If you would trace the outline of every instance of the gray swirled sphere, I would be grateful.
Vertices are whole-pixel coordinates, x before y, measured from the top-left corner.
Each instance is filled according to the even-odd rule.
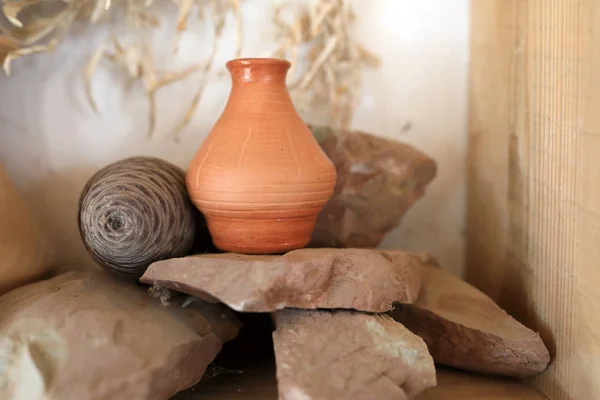
[[[79,227],[81,236],[87,249],[98,263],[112,272],[134,278],[139,278],[151,263],[159,260],[187,255],[193,245],[196,228],[196,211],[189,199],[186,189],[184,171],[166,161],[149,157],[132,157],[106,166],[93,175],[83,189],[79,204]]]

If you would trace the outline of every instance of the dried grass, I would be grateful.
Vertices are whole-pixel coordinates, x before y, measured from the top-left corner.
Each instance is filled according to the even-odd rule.
[[[322,0],[315,1],[296,18],[290,21],[283,18],[285,10],[298,4],[293,2],[276,6],[274,22],[276,28],[275,37],[279,46],[270,56],[290,59],[295,69],[299,60],[299,48],[308,45],[307,68],[290,86],[290,92],[301,110],[329,109],[332,125],[345,126],[349,123],[360,91],[360,72],[366,66],[376,66],[380,61],[350,37],[349,30],[355,18],[347,0]],[[201,75],[194,97],[175,131],[176,138],[189,123],[201,100],[204,89],[213,70],[213,63],[217,50],[217,43],[224,29],[226,16],[233,13],[237,34],[237,46],[234,58],[239,57],[242,47],[243,31],[239,0],[170,0],[178,10],[175,35],[177,46],[180,34],[187,30],[191,13],[197,11],[202,21],[210,20],[214,29],[212,49],[206,60],[178,71],[160,71],[154,63],[155,56],[146,35],[140,34],[139,41],[126,45],[118,38],[114,36],[94,50],[82,73],[85,84],[85,92],[93,111],[99,112],[92,90],[92,79],[102,61],[107,60],[118,66],[134,81],[141,82],[149,101],[149,134],[153,132],[156,122],[156,94],[161,88],[197,73]],[[2,10],[9,23],[0,28],[5,37],[19,44],[4,57],[3,68],[10,75],[13,60],[27,55],[53,51],[63,40],[76,20],[82,20],[94,25],[109,19],[119,10],[123,11],[128,24],[137,32],[146,33],[160,25],[159,13],[154,7],[155,0],[127,0],[116,2],[109,0],[5,0]],[[289,75],[295,76],[293,69]]]
[[[316,0],[310,2],[307,8],[302,9],[298,2],[286,1],[275,8],[274,21],[279,47],[269,55],[290,59],[295,66],[300,48],[307,48],[306,69],[289,84],[290,93],[299,109],[307,113],[317,110],[328,110],[328,124],[338,127],[347,127],[350,123],[361,93],[361,75],[364,68],[380,66],[380,59],[360,45],[351,35],[351,28],[356,18],[349,1],[339,0]],[[292,70],[289,74],[294,77],[296,72]],[[297,17],[286,18],[289,13]]]
[[[217,43],[223,31],[227,14],[231,12],[235,18],[238,32],[237,57],[241,51],[242,27],[239,0],[171,0],[178,12],[175,36],[178,45],[180,34],[187,30],[187,23],[191,13],[197,11],[199,16],[210,19],[214,27],[213,48],[207,60],[178,71],[159,71],[155,64],[155,55],[144,34],[150,29],[161,26],[159,14],[154,7],[154,0],[128,0],[117,2],[107,0],[5,0],[2,10],[11,25],[0,27],[6,37],[14,40],[20,45],[8,53],[4,59],[3,66],[6,74],[10,75],[12,62],[21,57],[32,54],[53,51],[63,40],[76,20],[86,21],[90,24],[95,24],[108,19],[119,11],[125,11],[126,21],[135,31],[141,32],[139,41],[126,46],[119,38],[113,36],[94,51],[83,71],[86,95],[93,110],[99,112],[98,107],[92,92],[92,80],[97,69],[103,60],[108,60],[120,68],[133,80],[141,82],[149,101],[149,133],[153,133],[156,122],[156,93],[163,87],[187,78],[195,73],[203,74],[193,99],[182,120],[178,125],[175,132],[176,138],[189,123],[199,103],[211,69],[217,48]]]

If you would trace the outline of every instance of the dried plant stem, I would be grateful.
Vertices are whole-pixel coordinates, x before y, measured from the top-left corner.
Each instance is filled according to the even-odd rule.
[[[299,86],[302,90],[308,88],[323,65],[333,52],[338,42],[338,38],[334,36],[335,37],[331,37],[317,58],[316,58],[309,71],[302,80]]]
[[[187,23],[189,16],[190,10],[195,0],[181,0],[177,22],[177,29],[180,33],[187,29]]]
[[[308,47],[307,66],[301,77],[295,80],[289,85],[290,93],[301,112],[312,112],[320,110],[328,110],[328,123],[334,126],[345,127],[350,123],[353,112],[357,105],[360,91],[362,70],[367,67],[377,67],[380,60],[355,41],[350,34],[355,18],[350,2],[342,0],[314,0],[309,3],[308,9],[299,9],[298,3],[290,2],[279,6],[274,14],[274,20],[279,47],[272,53],[278,56],[295,59],[299,48],[303,46]],[[290,22],[283,18],[285,8],[295,8],[296,18]]]
[[[106,51],[106,46],[107,45],[103,44],[96,50],[92,56],[84,69],[83,76],[84,74],[84,82],[86,95],[91,106],[93,110],[97,113],[99,112],[97,105],[92,93],[91,83],[92,77],[98,66],[100,62],[103,58]]]
[[[225,27],[226,16],[232,12],[238,39],[233,57],[239,57],[242,50],[244,32],[240,0],[169,0],[177,9],[176,28],[173,33],[178,47],[180,36],[187,31],[192,13],[197,10],[201,22],[213,23],[214,35],[211,52],[206,59],[179,71],[158,72],[154,62],[155,53],[146,41],[151,29],[161,26],[161,13],[154,8],[155,0],[126,0],[119,2],[108,0],[4,0],[2,10],[11,26],[2,27],[6,38],[18,44],[4,59],[3,66],[6,73],[10,74],[12,61],[22,56],[53,51],[61,42],[77,18],[98,25],[123,10],[126,21],[135,33],[139,34],[140,40],[124,45],[115,36],[94,50],[82,72],[85,86],[85,94],[94,112],[99,113],[99,108],[92,92],[92,80],[102,61],[107,60],[123,69],[132,82],[141,82],[148,98],[149,108],[149,135],[154,131],[156,124],[156,95],[161,88],[197,73],[201,76],[192,100],[182,119],[176,126],[173,137],[178,140],[182,132],[190,122],[200,102],[209,78],[213,75],[213,65],[217,50],[217,43]],[[349,123],[359,98],[362,69],[379,65],[379,59],[352,38],[350,32],[355,17],[349,0],[310,0],[308,8],[303,9],[299,2],[290,1],[274,8],[274,22],[278,47],[268,55],[289,59],[292,63],[290,93],[301,112],[328,110],[331,125],[343,127]],[[307,47],[306,67],[298,75],[300,47]],[[285,8],[296,8],[296,16],[290,22],[284,17]],[[43,3],[55,11],[39,15],[36,7]]]
[[[82,72],[86,96],[94,112],[99,113],[98,105],[93,95],[91,82],[102,60],[105,59],[123,68],[129,78],[142,82],[149,102],[149,133],[153,133],[156,123],[156,95],[159,89],[171,84],[185,79],[197,72],[203,74],[200,84],[182,122],[177,125],[176,138],[189,122],[199,103],[216,54],[216,43],[224,28],[226,14],[231,11],[235,17],[238,40],[235,57],[241,53],[243,29],[239,0],[172,0],[178,9],[176,36],[187,30],[189,16],[193,9],[198,9],[201,15],[208,10],[214,25],[215,37],[211,54],[206,62],[201,62],[176,72],[158,72],[154,64],[154,53],[145,40],[125,46],[115,37],[98,47],[91,55]],[[83,0],[65,1],[57,0],[55,4],[63,4],[62,10],[50,15],[34,15],[34,18],[20,18],[33,6],[54,0],[6,0],[2,10],[12,26],[8,28],[7,39],[16,41],[18,47],[9,52],[3,62],[4,71],[9,75],[12,61],[26,55],[51,51],[58,46],[69,30],[75,19],[87,20],[91,24],[98,23],[119,5],[124,7],[126,19],[131,26],[140,33],[160,25],[159,13],[152,9],[155,0],[127,0],[116,4],[110,0]]]
[[[183,120],[179,123],[174,132],[174,139],[179,142],[181,133],[190,122],[200,101],[208,80],[208,77],[212,69],[213,63],[217,50],[217,45],[221,32],[222,26],[218,20],[216,15],[209,13],[213,17],[214,33],[211,52],[209,56],[208,61],[205,65],[199,86],[195,93],[194,97],[184,116]]]
[[[6,74],[10,76],[11,70],[11,64],[13,60],[22,56],[27,55],[39,53],[49,52],[53,50],[58,44],[58,40],[52,39],[49,44],[45,45],[36,45],[24,48],[20,48],[9,53],[4,60],[3,64],[3,68]]]
[[[243,38],[244,34],[242,17],[240,7],[239,0],[230,0],[231,4],[231,8],[233,12],[235,18],[236,24],[237,38],[237,42],[235,54],[235,58],[239,58],[241,54],[243,43]]]
[[[180,81],[188,77],[193,73],[202,71],[202,67],[199,65],[195,65],[175,73],[168,73],[162,76],[160,79],[153,81],[147,89],[150,107],[150,112],[149,135],[152,135],[155,126],[156,104],[155,95],[158,90],[172,83]],[[191,114],[189,118],[191,119]]]

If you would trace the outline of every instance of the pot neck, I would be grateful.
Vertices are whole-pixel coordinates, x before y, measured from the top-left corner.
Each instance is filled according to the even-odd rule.
[[[287,73],[291,65],[289,61],[272,58],[245,58],[232,60],[225,64],[230,73],[232,80],[232,85],[234,88],[254,84],[269,84],[285,86]]]

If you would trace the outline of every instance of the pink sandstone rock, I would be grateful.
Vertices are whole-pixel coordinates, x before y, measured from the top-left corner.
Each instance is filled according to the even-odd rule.
[[[404,215],[417,200],[422,197],[428,184],[434,179],[438,168],[435,160],[408,144],[359,131],[337,130],[320,126],[311,126],[311,130],[324,151],[336,166],[337,180],[333,196],[319,215],[311,242],[311,247],[321,247],[374,248],[382,241],[386,234],[399,225]]]
[[[550,361],[549,352],[537,333],[524,326],[505,312],[487,296],[467,283],[440,269],[425,266],[422,271],[423,277],[423,284],[418,301],[409,306],[400,306],[390,314],[426,342],[435,361],[439,363],[474,372],[519,377],[528,377],[544,371]]]
[[[166,399],[200,381],[207,366],[219,352],[224,341],[236,335],[239,327],[225,308],[221,306],[221,318],[213,318],[219,305],[209,304],[211,317],[205,319],[198,302],[184,308],[172,300],[170,307],[164,307],[143,289],[120,281],[105,273],[66,273],[57,277],[18,288],[0,297],[0,398],[18,400],[99,400]]]
[[[295,310],[284,310],[274,313],[276,329],[273,335],[276,359],[279,399],[284,400],[394,400],[411,399],[426,389],[436,385],[436,375],[433,361],[424,342],[402,325],[385,315],[372,315],[342,311],[338,312]]]
[[[290,252],[282,256],[263,256],[232,254],[210,254],[171,259],[152,263],[141,279],[142,282],[157,285],[212,301],[220,301],[239,312],[269,312],[285,308],[332,308],[353,309],[371,312],[384,312],[390,310],[395,302],[410,303],[417,298],[420,285],[420,267],[429,260],[420,255],[399,251],[384,251],[361,249],[303,249]]]

